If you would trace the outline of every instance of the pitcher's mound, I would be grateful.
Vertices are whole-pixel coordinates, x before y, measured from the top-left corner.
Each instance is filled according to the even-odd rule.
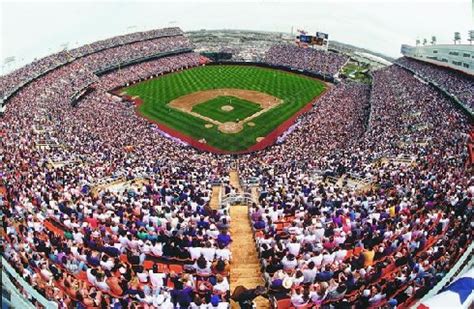
[[[219,131],[223,132],[224,133],[236,133],[240,132],[243,128],[243,127],[242,123],[230,122],[226,122],[221,124],[218,126]]]
[[[254,127],[255,125],[255,123],[253,122],[248,122],[247,125],[251,127]]]
[[[234,107],[229,105],[225,105],[221,107],[222,110],[228,112],[233,110],[234,108]]]

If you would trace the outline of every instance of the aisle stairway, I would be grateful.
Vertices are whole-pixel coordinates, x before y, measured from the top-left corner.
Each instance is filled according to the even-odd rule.
[[[212,192],[211,199],[209,204],[212,209],[215,210],[219,209],[220,203],[220,199],[221,187],[220,185],[216,185],[212,187]]]
[[[260,265],[257,254],[253,237],[250,220],[248,216],[248,207],[239,205],[230,207],[231,225],[230,231],[233,241],[231,245],[232,259],[230,281],[231,291],[233,291],[236,286],[242,285],[248,288],[254,288],[258,285],[264,285],[264,281],[260,269]],[[268,300],[259,296],[255,301],[256,301],[258,309],[263,308],[270,308]]]
[[[230,278],[231,293],[237,286],[242,285],[248,288],[254,288],[258,285],[264,285],[264,281],[260,269],[260,264],[255,246],[251,224],[248,214],[248,207],[242,205],[230,206],[231,226],[230,231],[233,241],[231,245],[232,258]],[[239,177],[237,171],[231,170],[229,174],[230,184],[241,192]],[[258,309],[270,308],[269,301],[263,297],[259,297],[254,300]],[[236,303],[232,303],[232,308],[240,308]]]
[[[231,169],[229,172],[229,179],[230,185],[237,189],[238,192],[242,192],[241,191],[240,181],[238,173],[235,169]]]
[[[252,187],[251,190],[252,200],[256,203],[258,203],[259,199],[260,193],[257,187]]]

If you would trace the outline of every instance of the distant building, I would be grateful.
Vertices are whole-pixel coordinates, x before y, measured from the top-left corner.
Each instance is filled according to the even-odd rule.
[[[401,52],[404,56],[415,59],[432,63],[437,65],[449,67],[466,73],[474,76],[474,45],[466,45],[458,44],[460,45],[448,44],[439,44],[441,45],[414,46],[402,45]]]

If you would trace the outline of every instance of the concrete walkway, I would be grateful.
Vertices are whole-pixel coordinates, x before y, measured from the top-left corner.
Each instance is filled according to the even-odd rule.
[[[254,288],[258,285],[264,285],[264,281],[260,269],[260,265],[253,235],[250,219],[248,213],[248,206],[240,205],[230,207],[231,224],[230,231],[233,241],[231,245],[232,258],[230,278],[230,282],[231,294],[236,286],[242,285],[249,289]],[[242,192],[239,175],[237,170],[232,169],[229,173],[229,181],[232,186],[237,189],[237,192]],[[270,304],[267,298],[259,297],[254,300],[257,305],[257,309],[263,309],[270,308]],[[238,304],[232,302],[232,308],[239,308]]]
[[[211,199],[209,204],[212,209],[214,210],[218,210],[220,207],[220,200],[221,186],[219,185],[217,185],[212,187],[212,192]]]
[[[230,230],[233,241],[231,245],[232,259],[230,277],[230,282],[231,294],[236,286],[242,285],[248,288],[254,288],[258,285],[264,285],[264,281],[260,270],[260,266],[253,236],[250,220],[248,216],[248,206],[230,206],[231,225]],[[263,308],[271,308],[268,300],[259,296],[255,301],[258,309]],[[237,308],[240,306],[233,304],[232,308]]]
[[[240,179],[237,171],[233,169],[229,171],[229,181],[230,185],[237,189],[238,192],[241,192]]]

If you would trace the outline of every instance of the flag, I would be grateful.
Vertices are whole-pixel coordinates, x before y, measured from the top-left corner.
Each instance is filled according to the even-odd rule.
[[[472,268],[463,275],[459,277],[455,280],[438,294],[421,303],[417,308],[420,309],[430,309],[461,308],[469,308],[470,305],[473,304],[474,298],[474,268]]]

